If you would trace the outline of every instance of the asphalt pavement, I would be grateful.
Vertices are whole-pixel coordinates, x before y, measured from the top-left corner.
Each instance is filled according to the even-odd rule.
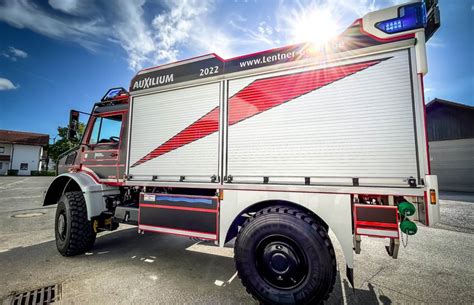
[[[246,292],[235,273],[232,248],[219,248],[212,245],[187,238],[161,234],[151,234],[139,235],[135,227],[123,226],[117,231],[99,235],[92,251],[76,257],[62,257],[56,250],[53,230],[55,207],[41,207],[42,193],[53,177],[0,177],[0,301],[6,302],[11,294],[28,291],[50,285],[58,284],[62,287],[60,303],[67,304],[257,304]],[[355,290],[350,287],[345,277],[345,266],[340,247],[331,234],[336,251],[339,269],[336,285],[326,304],[411,304],[418,303],[441,304],[472,304],[474,281],[474,220],[474,194],[447,193],[441,195],[441,223],[432,229],[419,224],[419,232],[408,239],[408,248],[401,248],[398,259],[392,259],[387,255],[384,247],[388,242],[382,239],[364,238],[362,242],[362,253],[355,256]]]

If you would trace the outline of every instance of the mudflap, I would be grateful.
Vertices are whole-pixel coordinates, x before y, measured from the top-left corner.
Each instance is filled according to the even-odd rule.
[[[346,276],[353,289],[355,288],[354,283],[354,279],[353,268],[350,268],[350,267],[346,265]]]

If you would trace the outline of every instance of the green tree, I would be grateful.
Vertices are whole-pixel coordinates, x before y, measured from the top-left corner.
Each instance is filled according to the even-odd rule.
[[[55,143],[49,145],[48,149],[48,153],[49,157],[53,162],[57,163],[59,159],[60,155],[78,145],[82,134],[83,134],[85,128],[85,124],[80,122],[78,128],[78,135],[79,133],[78,140],[72,141],[68,139],[68,127],[63,127],[59,126],[57,130],[58,130],[58,137],[59,139],[55,141]]]

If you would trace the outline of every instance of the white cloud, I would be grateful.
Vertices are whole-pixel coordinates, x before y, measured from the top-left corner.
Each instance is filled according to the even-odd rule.
[[[112,25],[113,31],[113,36],[127,53],[129,66],[133,70],[138,70],[142,68],[144,62],[148,60],[154,61],[151,55],[156,48],[155,43],[152,38],[152,34],[143,17],[144,12],[143,10],[144,0],[134,1],[120,0],[116,5],[118,10],[115,23]]]
[[[302,42],[307,41],[318,41],[318,36],[328,36],[331,31],[335,35],[343,31],[353,21],[371,11],[392,5],[403,0],[381,0],[383,1],[369,0],[337,1],[323,0],[316,1],[312,0],[297,0],[295,1],[279,1],[273,10],[269,10],[265,20],[259,21],[256,26],[251,26],[247,19],[235,13],[230,14],[228,23],[233,30],[239,32],[239,42],[233,47],[240,48],[250,46],[255,50],[259,45],[258,49],[278,47],[285,44]],[[325,20],[314,20],[316,19],[329,19],[332,24],[326,24],[327,27],[311,28],[315,24],[321,24]],[[303,26],[306,23],[310,25],[307,27]],[[332,25],[331,29],[328,27]]]
[[[230,35],[226,32],[211,24],[202,24],[200,28],[200,32],[206,34],[198,37],[194,37],[192,41],[190,42],[190,46],[195,45],[196,48],[194,52],[197,55],[208,53],[215,53],[221,57],[225,58],[229,58],[238,55],[237,40]]]
[[[9,80],[5,78],[0,78],[0,91],[7,90],[11,90],[19,88],[16,86]]]
[[[148,23],[144,16],[144,8],[145,1],[131,1],[121,0],[118,16],[113,26],[114,37],[110,39],[120,44],[128,54],[129,67],[134,70],[142,69],[144,65],[155,65],[175,61],[179,58],[183,50],[199,54],[213,52],[218,52],[224,56],[231,53],[229,45],[231,40],[217,27],[209,23],[209,16],[213,2],[212,0],[200,1],[196,0],[168,1],[162,2],[163,10],[157,14]]]
[[[89,49],[93,50],[98,47],[97,38],[107,33],[108,31],[103,19],[98,17],[93,20],[89,19],[77,19],[64,16],[58,16],[46,10],[31,2],[24,0],[6,0],[0,7],[2,14],[0,14],[0,21],[4,21],[12,26],[19,28],[26,28],[46,36],[57,39],[61,39],[72,40]]]
[[[166,10],[154,18],[152,24],[154,32],[153,38],[156,42],[157,52],[155,55],[158,60],[173,61],[177,59],[183,49],[197,55],[205,53],[216,53],[221,56],[226,57],[234,55],[232,45],[234,41],[225,31],[221,25],[213,24],[210,17],[215,4],[213,0],[200,1],[194,0],[172,1],[165,1]]]
[[[435,36],[436,37],[431,37],[429,41],[427,43],[427,47],[430,48],[442,48],[446,46],[446,44],[437,37]]]
[[[130,68],[134,70],[139,69],[150,53],[154,49],[154,45],[149,28],[146,24],[143,17],[143,6],[145,1],[132,1],[120,0],[116,2],[105,2],[100,5],[89,0],[80,1],[74,0],[50,0],[49,4],[55,10],[48,10],[26,0],[6,0],[1,7],[0,21],[4,21],[17,28],[26,28],[41,34],[55,39],[75,42],[92,51],[101,50],[110,41],[120,46],[126,51]]]
[[[80,8],[81,8],[79,1],[75,0],[49,0],[48,2],[51,7],[62,12],[70,14],[75,15],[80,12]]]
[[[359,17],[361,17],[367,13],[373,11],[380,9],[380,6],[376,4],[376,0],[354,0],[356,1],[331,3],[329,5],[335,9],[337,10],[337,8],[350,12],[358,16]],[[392,2],[402,1],[404,0],[392,0]],[[388,6],[396,5],[392,3]]]
[[[247,21],[238,18],[234,19],[231,19],[228,23],[232,28],[240,32],[242,35],[239,40],[240,40],[240,46],[244,45],[263,45],[268,48],[272,48],[280,44],[280,40],[278,39],[277,35],[274,35],[278,30],[269,25],[266,21],[260,21],[257,26],[255,30],[249,27],[245,24],[243,24]]]
[[[74,0],[48,0],[52,9],[47,9],[26,0],[7,0],[0,4],[0,20],[18,28],[26,28],[54,39],[72,41],[92,51],[100,50],[106,41],[115,43],[125,50],[129,66],[132,70],[141,69],[145,64],[150,65],[176,60],[182,49],[198,52],[208,51],[212,47],[218,46],[220,50],[230,53],[228,45],[230,41],[224,33],[215,26],[208,23],[208,14],[212,6],[213,0],[202,0],[165,1],[158,4],[164,9],[150,20],[146,20],[144,12],[145,0],[132,1],[122,0],[111,2],[96,3],[89,0],[82,1]]]
[[[194,1],[168,1],[166,3],[168,10],[158,15],[153,19],[152,24],[155,31],[154,37],[160,50],[157,54],[159,58],[168,60],[169,61],[175,61],[179,52],[179,48],[194,38],[190,37],[191,32],[198,31],[199,27],[203,27],[200,23],[199,19],[208,9],[205,1],[201,5]]]
[[[217,4],[212,0],[164,0],[147,3],[143,0],[130,1],[126,0],[107,1],[79,0],[48,0],[49,6],[39,5],[27,0],[0,0],[0,20],[18,28],[24,28],[55,39],[75,42],[92,51],[121,48],[125,51],[129,67],[133,70],[138,70],[145,66],[154,65],[181,59],[184,53],[191,55],[197,55],[214,52],[223,57],[235,56],[243,50],[250,51],[279,46],[292,41],[291,33],[288,29],[292,21],[298,20],[306,10],[326,7],[340,19],[358,17],[369,11],[378,9],[379,2],[372,0],[336,1],[323,0],[315,2],[311,0],[281,1],[275,5],[275,11],[269,10],[265,20],[257,22],[248,20],[248,16],[231,12],[227,14],[213,11],[216,6],[223,6],[222,2]],[[145,11],[149,7],[161,9],[156,13]],[[0,54],[11,59],[12,52],[5,52]],[[384,0],[386,4],[397,0]],[[14,60],[22,56],[17,54]]]
[[[13,57],[8,53],[6,52],[2,52],[0,55],[4,57],[13,61],[16,61],[17,59]]]
[[[264,21],[261,21],[258,26],[258,30],[261,35],[272,35],[273,33],[273,28]]]
[[[230,15],[230,19],[233,20],[237,21],[238,22],[246,22],[248,19],[241,15],[239,14],[233,13]]]
[[[0,54],[2,56],[16,62],[19,59],[24,59],[28,57],[28,54],[24,51],[11,46],[8,49]]]
[[[214,52],[224,57],[235,55],[231,46],[233,40],[218,26],[213,24],[210,17],[214,4],[214,0],[185,0],[177,1],[167,0],[161,3],[164,9],[154,16],[149,23],[145,20],[143,11],[144,1],[130,1],[122,0],[121,9],[124,19],[118,23],[114,25],[115,36],[128,54],[129,66],[135,70],[141,69],[144,65],[154,65],[176,61],[180,58],[184,51],[197,55]]]
[[[8,50],[14,56],[18,58],[27,58],[28,56],[28,54],[24,51],[11,46],[10,46]]]

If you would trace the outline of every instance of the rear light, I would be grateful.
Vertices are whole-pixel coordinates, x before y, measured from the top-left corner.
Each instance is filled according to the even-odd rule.
[[[430,191],[430,202],[432,205],[436,205],[437,201],[436,191],[432,189]]]
[[[392,34],[411,30],[425,27],[427,22],[426,19],[426,8],[423,2],[414,3],[399,7],[398,10],[398,17],[391,19],[382,21],[375,24],[375,27],[388,34]]]

